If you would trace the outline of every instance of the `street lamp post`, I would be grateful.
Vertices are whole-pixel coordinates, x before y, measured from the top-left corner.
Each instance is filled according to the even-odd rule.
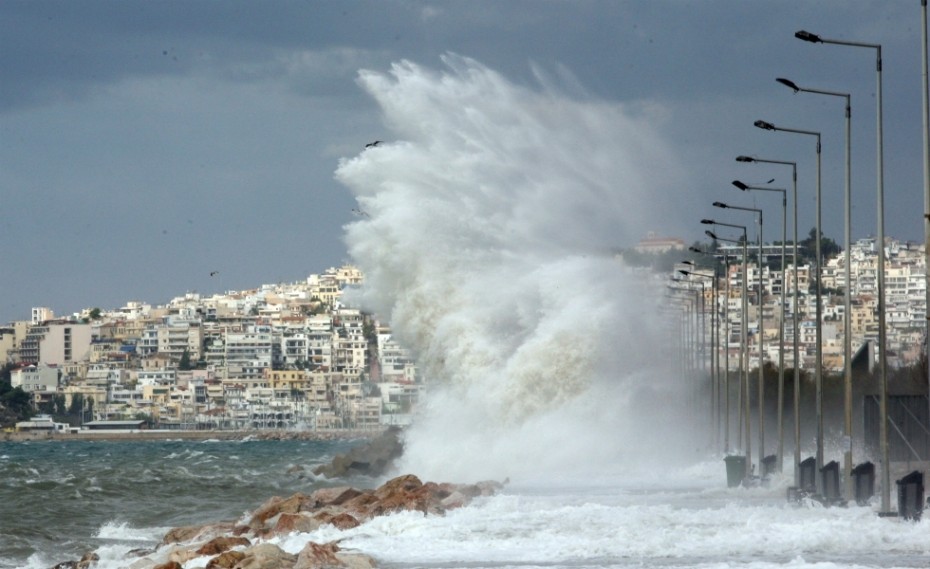
[[[742,272],[742,294],[741,337],[741,364],[743,376],[742,384],[744,393],[743,404],[743,418],[746,435],[746,442],[745,446],[746,462],[745,477],[747,481],[751,478],[752,465],[751,458],[751,433],[749,395],[749,389],[747,340],[748,332],[748,296],[747,275],[748,265],[747,242],[747,226],[719,222],[709,219],[702,219],[701,223],[707,225],[716,225],[741,229],[743,233],[743,239],[740,241],[719,237],[709,230],[705,232],[711,239],[742,244],[743,267]]]
[[[844,242],[844,275],[846,286],[844,298],[844,438],[843,444],[845,489],[845,499],[853,499],[852,468],[852,345],[850,314],[851,310],[851,178],[851,94],[801,87],[786,78],[777,78],[776,81],[798,92],[805,92],[845,98],[845,200],[844,215],[845,219]]]
[[[823,358],[822,331],[822,266],[821,243],[822,239],[821,220],[821,136],[819,132],[779,127],[765,121],[757,120],[753,125],[764,130],[779,131],[816,136],[816,190],[815,257],[816,302],[815,319],[816,340],[815,353],[815,379],[816,423],[817,430],[816,443],[816,468],[818,473],[823,467],[824,433],[823,426],[823,380],[822,376]],[[815,476],[818,493],[822,491],[822,481],[820,476]]]
[[[763,260],[763,213],[761,209],[730,205],[720,202],[714,202],[712,206],[724,209],[732,209],[756,213],[758,217],[759,228],[758,243],[758,257],[757,261],[758,273],[758,285],[757,289],[758,303],[758,332],[757,336],[758,348],[758,403],[759,449],[760,465],[765,456],[765,433],[764,358],[764,318],[763,314],[764,284],[762,258]]]
[[[797,169],[797,162],[767,159],[745,156],[739,156],[735,159],[740,162],[751,163],[766,163],[788,165],[792,166],[793,226],[793,283],[794,295],[793,328],[794,391],[793,395],[795,448],[794,449],[794,476],[795,486],[799,486],[800,444],[800,366],[799,343],[799,321],[798,314],[800,303],[800,299],[798,279],[798,236]],[[780,450],[783,445],[783,434],[781,430],[779,432]],[[778,451],[779,469],[781,468],[781,460],[782,452]],[[784,260],[781,267],[784,273]],[[782,315],[784,315],[784,298]],[[782,400],[783,396],[781,394],[778,399]]]
[[[928,81],[928,40],[927,17],[927,0],[921,0],[921,24],[922,84],[923,158],[924,190],[924,202],[925,256],[926,276],[927,280],[925,286],[925,302],[926,310],[930,317],[930,81]],[[930,354],[930,319],[927,320],[926,345],[927,354]],[[930,374],[927,378],[928,386],[930,392]],[[927,372],[930,373],[930,365]]]
[[[706,359],[704,356],[706,345],[706,329],[705,290],[703,281],[696,281],[701,286],[700,293],[700,306],[696,307],[698,311],[699,316],[696,317],[700,330],[700,334],[695,336],[695,343],[700,339],[699,349],[694,353],[701,353],[701,359],[698,369],[702,372],[706,371]],[[690,271],[679,270],[678,272],[686,276],[691,275]],[[691,284],[690,279],[686,283]]]
[[[716,417],[720,414],[717,405],[717,389],[718,385],[717,376],[718,371],[715,367],[714,362],[716,351],[719,346],[719,334],[715,335],[715,331],[719,331],[719,326],[716,322],[715,309],[711,314],[710,333],[710,369],[711,391],[710,420],[710,426],[714,433],[714,444],[719,443]],[[684,276],[710,279],[712,297],[716,304],[717,293],[716,270],[713,275],[705,273],[696,272],[692,270],[678,270]],[[706,330],[706,326],[703,322],[706,310],[704,282],[700,280],[702,299],[701,303],[702,325],[702,336]],[[683,261],[681,263],[694,267],[694,263],[690,261]]]
[[[877,121],[876,135],[877,141],[877,198],[878,284],[879,356],[880,391],[880,441],[882,460],[882,482],[881,513],[888,513],[890,509],[890,473],[887,419],[887,377],[885,313],[885,267],[883,159],[882,82],[882,66],[881,45],[823,38],[815,34],[803,30],[795,33],[795,37],[804,41],[874,49],[876,53],[877,86],[876,91]]]
[[[785,289],[785,249],[787,218],[787,189],[781,189],[749,185],[737,180],[732,182],[734,186],[743,191],[752,190],[778,192],[782,193],[783,217],[783,228],[781,252],[781,268],[782,272],[781,303],[779,334],[779,376],[777,408],[777,423],[778,441],[776,455],[776,469],[781,472],[783,457],[783,420],[784,380],[784,339],[786,294]]]
[[[714,282],[717,286],[717,290],[714,294],[714,312],[718,320],[716,329],[717,335],[717,350],[715,350],[718,387],[715,402],[717,409],[717,420],[718,430],[720,426],[720,418],[722,414],[723,445],[725,454],[729,452],[729,433],[730,429],[729,422],[730,411],[729,402],[729,313],[728,309],[729,289],[729,254],[723,254],[725,268],[724,275],[724,315],[722,324],[724,339],[723,346],[720,341],[721,325],[718,306],[719,288],[717,281],[716,264],[714,268]],[[720,355],[721,347],[724,352],[724,367],[722,384],[720,380],[721,373]],[[700,254],[717,256],[692,246],[688,250]],[[721,412],[721,398],[723,410]]]

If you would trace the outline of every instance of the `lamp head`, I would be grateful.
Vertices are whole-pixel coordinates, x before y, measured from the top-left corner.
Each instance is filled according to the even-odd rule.
[[[755,159],[751,157],[742,155],[737,157],[736,156],[736,161],[741,162],[755,162]]]
[[[689,251],[697,253],[702,253],[704,252],[700,249],[694,246],[690,246],[689,249]]]
[[[727,208],[730,206],[722,202],[716,201],[711,204],[715,207],[722,208]]]
[[[731,184],[743,191],[749,190],[749,186],[738,180],[734,180]]]
[[[709,230],[705,230],[705,234],[712,239],[716,241],[718,239],[714,232],[713,232]]]
[[[776,81],[794,90],[795,93],[799,92],[800,88],[793,82],[785,78],[776,78]]]
[[[690,266],[694,266],[694,265],[693,261],[689,260],[684,260],[680,262],[682,263],[680,264],[685,264]]]
[[[702,219],[701,222],[702,224],[713,225],[716,223],[714,220],[708,219]]]
[[[822,39],[818,35],[802,30],[794,34],[796,38],[813,43],[822,43]]]
[[[685,270],[679,270],[677,271],[683,275],[690,275],[691,273],[689,271]]]
[[[754,121],[754,126],[766,130],[776,130],[776,127],[771,123],[766,122],[761,120]]]

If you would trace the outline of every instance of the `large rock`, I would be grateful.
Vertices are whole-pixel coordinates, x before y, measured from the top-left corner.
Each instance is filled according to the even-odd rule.
[[[210,539],[228,532],[232,529],[234,524],[230,522],[222,522],[217,523],[174,528],[167,533],[162,540],[162,544],[169,544],[189,542],[195,539]]]
[[[217,555],[238,546],[250,546],[251,542],[247,538],[236,536],[220,536],[211,540],[196,550],[196,553],[200,555]]]
[[[207,564],[206,569],[233,569],[241,560],[245,558],[246,554],[240,551],[226,551],[211,559]]]
[[[297,560],[297,556],[284,551],[274,544],[264,543],[255,546],[249,549],[244,552],[244,557],[235,565],[235,569],[293,569]]]
[[[297,493],[287,498],[273,497],[255,511],[252,516],[248,525],[253,529],[262,529],[266,524],[270,520],[276,516],[286,513],[292,514],[297,513],[303,510],[310,510],[314,508],[314,503],[309,496],[302,493]]]
[[[336,542],[331,542],[324,544],[319,544],[312,542],[308,542],[298,555],[296,563],[293,569],[325,569],[339,567],[354,569],[372,569],[377,566],[373,558],[360,553],[343,551],[339,548]]]
[[[403,453],[402,430],[397,427],[390,427],[384,433],[362,445],[351,449],[347,454],[336,456],[330,464],[318,466],[313,472],[317,475],[329,478],[344,477],[356,475],[363,475],[376,477],[384,474],[392,467],[394,462]]]

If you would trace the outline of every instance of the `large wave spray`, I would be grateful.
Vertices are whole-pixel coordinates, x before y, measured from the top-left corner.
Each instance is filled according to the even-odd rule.
[[[421,373],[434,387],[418,421],[408,434],[404,468],[430,479],[532,477],[542,473],[598,472],[620,464],[640,463],[645,450],[680,440],[690,429],[673,402],[676,382],[667,364],[674,357],[657,321],[656,286],[622,265],[609,249],[638,240],[650,210],[659,206],[649,197],[677,180],[667,165],[669,153],[645,115],[621,106],[564,95],[554,88],[521,88],[473,60],[447,54],[444,72],[431,71],[409,62],[396,63],[388,73],[361,71],[359,83],[377,100],[396,141],[380,144],[340,164],[336,177],[352,190],[366,216],[346,228],[349,253],[366,274],[366,284],[353,300],[389,320],[397,338],[415,352]],[[667,437],[671,425],[680,432]]]

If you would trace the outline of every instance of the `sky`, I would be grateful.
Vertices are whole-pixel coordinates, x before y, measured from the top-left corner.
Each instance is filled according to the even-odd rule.
[[[883,45],[885,235],[923,242],[923,142],[921,126],[921,10],[919,1],[820,0],[462,1],[83,1],[3,0],[0,11],[0,323],[29,318],[31,306],[46,306],[63,316],[89,307],[116,308],[134,299],[159,305],[187,292],[206,294],[298,280],[349,261],[344,236],[358,203],[334,175],[341,161],[357,156],[370,141],[393,141],[401,130],[386,124],[377,103],[359,84],[360,71],[385,72],[401,60],[442,72],[446,53],[473,59],[524,89],[558,91],[568,98],[621,108],[650,122],[649,141],[658,132],[664,152],[642,168],[681,187],[665,187],[625,235],[655,234],[704,241],[701,217],[751,225],[752,219],[711,207],[713,201],[764,209],[766,240],[779,239],[780,206],[772,192],[739,192],[730,181],[790,189],[790,167],[735,162],[737,154],[798,162],[799,234],[805,237],[814,224],[815,147],[812,137],[753,128],[754,120],[822,133],[822,199],[824,235],[843,242],[844,126],[842,99],[792,91],[774,81],[783,76],[804,87],[848,93],[852,99],[852,239],[876,234],[876,50],[801,42],[793,34],[802,28],[827,38]],[[636,239],[628,239],[604,247],[632,247]]]

